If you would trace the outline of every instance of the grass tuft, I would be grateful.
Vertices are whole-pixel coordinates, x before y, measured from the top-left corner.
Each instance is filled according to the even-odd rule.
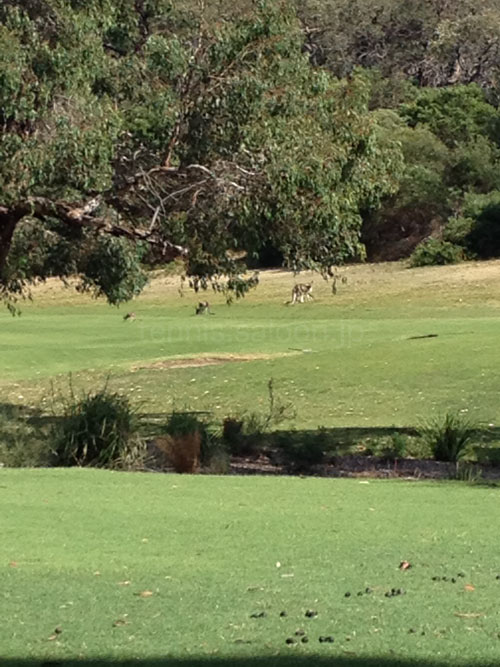
[[[443,418],[430,421],[418,430],[422,438],[430,447],[434,457],[437,461],[452,462],[457,462],[466,454],[467,449],[478,430],[477,425],[459,415],[452,413],[446,413]]]
[[[69,396],[63,399],[63,414],[54,426],[52,434],[56,466],[92,466],[101,467],[112,466],[126,454],[131,441],[136,434],[137,426],[136,414],[126,397],[108,390],[106,385],[96,392],[88,391],[79,399],[75,394],[71,383]]]

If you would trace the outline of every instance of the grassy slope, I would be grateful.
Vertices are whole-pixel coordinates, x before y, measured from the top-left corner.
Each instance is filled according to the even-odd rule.
[[[253,295],[229,308],[217,297],[213,297],[215,316],[195,317],[193,306],[197,297],[188,293],[180,300],[177,279],[158,279],[137,302],[118,311],[51,284],[39,288],[34,304],[25,304],[22,317],[14,319],[0,311],[1,374],[0,393],[5,401],[36,404],[41,396],[47,403],[51,377],[58,375],[55,384],[67,388],[66,372],[74,372],[76,386],[97,386],[111,371],[112,385],[136,398],[146,411],[169,411],[173,405],[213,411],[216,417],[266,404],[266,381],[273,376],[282,399],[292,400],[298,411],[296,427],[414,425],[422,415],[441,413],[448,409],[468,409],[473,418],[494,423],[500,418],[496,390],[500,358],[498,354],[498,319],[500,315],[500,262],[409,270],[399,265],[357,266],[345,269],[348,280],[335,298],[316,276],[315,302],[293,307],[284,307],[294,277],[275,271],[265,274],[261,285]],[[266,360],[170,370],[131,369],[163,359],[227,353],[284,355],[292,348],[308,349],[312,352]],[[138,316],[135,322],[122,322],[122,313],[133,309]],[[439,334],[435,339],[407,340],[411,336],[430,334]]]
[[[498,508],[498,489],[451,484],[286,478],[183,477],[84,470],[0,471],[1,526],[0,563],[3,573],[0,611],[1,657],[86,658],[133,658],[206,656],[235,657],[269,655],[397,656],[403,658],[438,659],[447,665],[484,665],[500,656],[497,572],[500,568],[493,520]],[[307,630],[311,642],[291,649],[284,642],[298,627]],[[461,571],[466,575],[455,583],[430,580],[433,575],[453,577]],[[406,595],[388,599],[383,593],[393,587],[404,587]],[[336,637],[333,646],[318,644],[320,634]],[[408,572],[397,570],[402,558],[414,563]],[[267,610],[267,618],[249,619],[251,612]],[[306,609],[318,610],[318,619],[304,619]],[[48,640],[57,625],[63,632],[54,640]],[[356,596],[368,586],[375,590],[371,595]],[[147,590],[154,594],[143,599],[135,594]],[[127,625],[112,627],[117,619],[126,619]],[[467,592],[464,585],[472,584],[476,590]],[[287,618],[279,618],[280,610],[287,610]]]

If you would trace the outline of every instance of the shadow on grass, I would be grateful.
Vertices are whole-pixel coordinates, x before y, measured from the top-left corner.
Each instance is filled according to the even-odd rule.
[[[356,426],[352,427],[343,427],[321,428],[322,432],[332,444],[332,450],[336,448],[349,448],[362,441],[387,437],[397,434],[411,436],[418,436],[418,429],[414,427],[401,427],[393,426],[385,427]],[[17,416],[36,426],[45,426],[55,424],[61,419],[57,416],[44,414],[37,408],[17,405],[0,401],[0,414],[13,418]],[[141,433],[145,436],[156,436],[170,416],[170,412],[151,413],[138,413]],[[477,430],[482,443],[500,442],[500,427],[490,427]],[[282,429],[284,433],[290,432],[298,436],[303,435],[305,439],[318,433],[319,429],[302,429],[292,430]],[[206,411],[201,412],[191,411],[190,414],[197,414],[202,418],[206,416],[210,422],[211,413]]]
[[[419,429],[412,427],[385,427],[357,426],[314,429],[278,430],[273,433],[262,433],[263,448],[257,445],[255,452],[265,451],[277,468],[268,474],[299,474],[298,470],[280,468],[278,453],[283,442],[287,443],[287,436],[295,443],[321,447],[326,456],[325,461],[342,471],[338,476],[372,471],[375,476],[385,476],[376,473],[392,467],[393,476],[407,476],[425,479],[460,479],[478,486],[498,486],[500,477],[500,447],[493,446],[500,443],[500,427],[478,429],[476,450],[484,450],[485,460],[473,459],[470,464],[477,467],[478,472],[472,470],[469,478],[456,476],[454,464],[409,457],[398,458],[398,475],[393,459],[384,453],[384,447],[390,446],[390,438],[396,435],[416,437]],[[0,420],[0,441],[3,429],[9,428],[8,420],[18,420],[38,429],[42,437],[50,434],[52,427],[57,426],[63,417],[53,414],[44,414],[37,408],[0,402],[0,418],[3,417],[3,426]],[[140,435],[146,439],[153,439],[163,433],[171,412],[137,413]],[[189,412],[210,422],[212,415],[207,411]],[[248,467],[236,471],[248,475],[253,471]],[[425,467],[433,464],[437,471],[427,471]],[[253,474],[266,474],[256,469]],[[354,461],[349,465],[348,460]]]
[[[276,657],[232,658],[223,659],[213,658],[196,658],[182,659],[165,657],[156,659],[132,660],[84,660],[78,661],[66,660],[12,660],[2,661],[2,667],[467,667],[498,667],[498,662],[465,662],[449,661],[443,662],[392,657],[376,657],[362,658],[346,656],[319,657],[315,656],[274,656]]]

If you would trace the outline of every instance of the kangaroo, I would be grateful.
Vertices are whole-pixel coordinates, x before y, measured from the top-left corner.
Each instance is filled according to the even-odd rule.
[[[202,315],[207,313],[211,315],[214,315],[210,308],[210,305],[208,301],[200,301],[198,305],[195,310],[195,314],[198,315]]]
[[[130,312],[125,315],[124,315],[123,319],[124,321],[131,320],[135,320],[136,316],[134,312]]]
[[[292,298],[287,304],[293,305],[298,302],[303,303],[306,298],[312,300],[313,300],[312,290],[313,286],[312,282],[307,284],[301,283],[295,285],[292,290]]]

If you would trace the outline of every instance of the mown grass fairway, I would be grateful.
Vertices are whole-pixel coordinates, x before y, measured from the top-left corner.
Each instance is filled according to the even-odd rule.
[[[2,470],[0,475],[1,525],[0,561],[3,573],[0,612],[2,658],[92,658],[135,659],[205,657],[235,659],[256,656],[286,657],[297,656],[334,656],[349,659],[345,664],[363,665],[362,658],[378,658],[377,666],[391,665],[390,657],[414,661],[434,659],[445,665],[497,665],[500,657],[499,562],[496,530],[499,490],[453,484],[286,478],[218,477],[131,474],[88,470]],[[285,640],[301,628],[306,632],[310,643],[287,646]],[[407,593],[389,599],[383,594],[393,588],[403,588]],[[397,568],[404,558],[414,566],[404,573]],[[332,635],[334,644],[319,644],[318,637]],[[317,610],[318,618],[305,618],[306,610]],[[252,613],[266,611],[264,618],[250,618]],[[448,581],[432,581],[432,576],[448,577]],[[368,587],[374,592],[357,596]]]
[[[499,369],[498,334],[500,326],[500,262],[409,270],[400,265],[354,266],[343,270],[348,280],[334,297],[319,276],[315,278],[315,302],[285,307],[294,279],[291,274],[265,272],[258,290],[229,308],[220,297],[209,294],[215,316],[196,317],[193,310],[198,297],[187,290],[183,299],[178,296],[178,279],[157,279],[139,300],[118,310],[50,284],[37,290],[34,304],[25,303],[20,319],[0,311],[1,374],[0,391],[5,401],[35,405],[42,399],[47,407],[50,403],[50,381],[55,375],[55,386],[67,391],[67,375],[71,370],[76,388],[103,386],[106,375],[111,372],[111,386],[130,395],[145,412],[168,412],[172,406],[211,411],[217,420],[231,413],[266,407],[266,382],[273,376],[280,399],[292,401],[298,413],[293,425],[300,429],[320,426],[412,426],[423,417],[441,414],[448,410],[467,410],[472,419],[497,424],[500,414],[496,388]],[[221,357],[244,354],[245,361],[204,365],[203,357]],[[158,369],[158,362],[179,358],[190,359],[194,366]],[[123,314],[133,309],[137,320],[124,323]],[[436,333],[434,338],[411,338]]]

